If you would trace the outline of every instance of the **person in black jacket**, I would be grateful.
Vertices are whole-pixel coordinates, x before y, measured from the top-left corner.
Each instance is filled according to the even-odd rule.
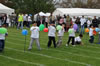
[[[81,31],[79,30],[80,28],[80,22],[81,24],[80,19],[78,16],[75,22],[77,24],[78,28],[76,31],[78,33]]]
[[[94,18],[92,21],[93,27],[98,27],[98,23],[99,23],[97,18],[96,17],[95,15]]]

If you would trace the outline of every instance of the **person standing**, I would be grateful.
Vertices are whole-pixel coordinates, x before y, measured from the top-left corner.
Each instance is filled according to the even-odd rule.
[[[2,15],[0,15],[0,26],[2,26]]]
[[[32,27],[30,28],[31,34],[31,39],[30,44],[28,50],[31,50],[32,49],[32,45],[35,40],[36,42],[36,44],[38,48],[38,50],[41,50],[39,40],[39,27],[37,27],[37,24],[38,23],[34,22]]]
[[[86,20],[83,15],[81,19],[80,18],[81,26],[81,34],[85,33],[84,32],[84,25],[86,21]]]
[[[18,17],[18,25],[17,29],[19,29],[21,24],[21,28],[22,30],[23,28],[23,14],[19,14]]]
[[[94,38],[93,34],[94,28],[93,30],[93,25],[90,25],[89,35],[90,37],[89,42],[92,43],[94,42]]]
[[[76,31],[78,34],[80,31],[80,18],[78,16],[75,22],[76,23],[78,27]]]
[[[90,18],[88,18],[87,25],[88,28],[90,28],[91,23],[92,23]]]
[[[48,21],[49,23],[48,17],[47,15],[45,19],[45,23],[46,29],[48,26]]]
[[[72,24],[75,24],[76,18],[74,15],[72,19]]]
[[[30,24],[32,23],[32,20],[30,15],[28,15],[28,18],[27,27],[30,28]]]
[[[94,18],[92,21],[93,27],[98,27],[98,25],[99,23],[97,18],[96,17],[95,15]]]
[[[65,28],[64,30],[65,24],[62,24],[62,29],[58,31],[58,36],[57,47],[59,47],[62,43],[62,37],[64,36]]]
[[[16,22],[16,14],[14,13],[12,13],[11,17],[10,15],[11,27],[14,27]]]
[[[54,48],[56,48],[56,44],[55,37],[56,30],[54,26],[55,25],[53,21],[53,24],[52,21],[48,27],[49,32],[48,33],[49,40],[48,43],[48,49],[51,45],[53,40]]]
[[[23,26],[27,26],[28,16],[27,14],[24,14],[23,19],[24,23],[23,21]]]
[[[67,15],[66,20],[66,30],[68,31],[69,28],[71,23],[71,19],[69,15]]]
[[[71,31],[72,29],[72,33],[69,33],[69,37],[68,41],[66,45],[67,46],[69,46],[69,44],[72,38],[72,46],[75,46],[75,31],[73,27],[73,25],[71,25],[70,28],[68,31],[68,33],[70,29]]]

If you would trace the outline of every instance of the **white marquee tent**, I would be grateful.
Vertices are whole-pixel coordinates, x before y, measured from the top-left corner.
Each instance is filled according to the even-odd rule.
[[[100,17],[100,9],[91,9],[79,8],[57,8],[53,13],[54,16],[59,15],[63,16],[64,14],[67,15],[69,14],[71,16],[83,16],[81,15],[88,16],[96,16]]]
[[[8,7],[0,3],[0,13],[4,13],[9,15],[13,13],[14,13],[15,10]]]

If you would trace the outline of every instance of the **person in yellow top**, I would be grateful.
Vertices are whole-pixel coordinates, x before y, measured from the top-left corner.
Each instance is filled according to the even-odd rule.
[[[23,14],[19,14],[18,17],[18,25],[17,29],[21,28],[22,30],[23,28]]]

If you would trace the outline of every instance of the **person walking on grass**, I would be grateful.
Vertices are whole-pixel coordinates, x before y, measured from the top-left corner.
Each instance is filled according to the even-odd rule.
[[[57,47],[59,47],[62,43],[62,37],[64,36],[65,28],[64,30],[65,24],[62,24],[62,29],[58,31],[58,36]]]
[[[48,27],[49,32],[48,33],[49,40],[48,43],[48,47],[49,49],[52,43],[53,40],[54,48],[56,48],[56,43],[55,38],[56,28],[54,27],[55,25],[53,21],[51,24],[50,22],[50,25]]]
[[[31,50],[32,49],[32,45],[35,40],[36,42],[36,43],[39,51],[40,50],[41,50],[40,46],[39,37],[39,27],[37,27],[37,23],[35,22],[34,22],[32,27],[30,28],[31,34],[31,39],[30,44],[28,50]]]
[[[72,46],[75,46],[75,31],[72,24],[71,26],[70,24],[70,29],[69,28],[68,33],[69,31],[70,30],[71,30],[71,34],[70,32],[69,34],[69,38],[67,43],[66,46],[69,46],[69,44],[72,38]]]
[[[0,52],[3,52],[4,51],[5,43],[5,37],[8,36],[8,33],[4,33],[6,34],[0,34]],[[0,27],[1,29],[1,25]]]
[[[93,30],[93,25],[90,25],[89,35],[90,37],[89,42],[92,43],[94,42],[94,38],[93,34],[94,28]]]

